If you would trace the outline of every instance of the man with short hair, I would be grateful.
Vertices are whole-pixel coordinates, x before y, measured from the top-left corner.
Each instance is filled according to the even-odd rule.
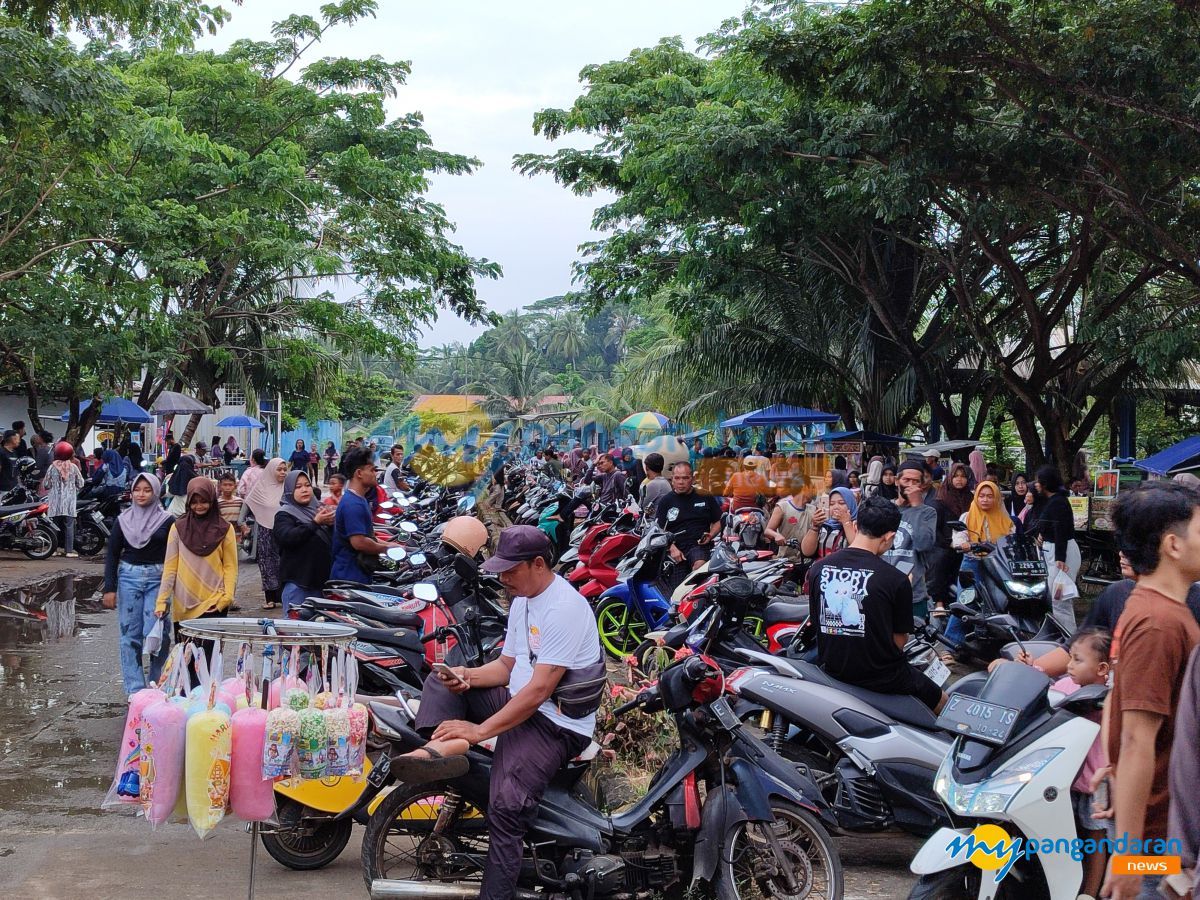
[[[482,571],[497,575],[513,598],[502,652],[497,660],[476,668],[454,667],[452,676],[437,672],[425,680],[415,728],[432,737],[428,746],[392,759],[393,773],[400,781],[412,783],[456,777],[469,770],[464,755],[470,746],[498,736],[490,779],[487,813],[488,847],[480,900],[508,900],[513,897],[521,870],[523,837],[536,818],[538,805],[550,780],[570,760],[589,747],[595,727],[595,711],[578,717],[566,702],[554,700],[557,691],[570,673],[603,678],[603,662],[596,621],[586,600],[551,568],[552,546],[546,535],[533,526],[517,525],[502,530],[496,553],[482,565]]]
[[[663,496],[656,505],[655,518],[658,524],[675,535],[669,551],[673,560],[684,563],[685,570],[694,570],[707,562],[710,552],[709,547],[721,528],[722,507],[713,496],[696,492],[694,485],[694,474],[689,463],[680,461],[673,466],[671,480],[672,492]]]
[[[937,528],[937,511],[926,503],[926,471],[923,464],[912,459],[901,464],[897,476],[899,495],[896,503],[900,511],[901,521],[893,542],[883,556],[884,561],[895,567],[910,580],[912,588],[912,606],[908,615],[924,617],[928,615],[928,591],[926,583],[926,556],[934,547]]]
[[[605,503],[622,501],[627,497],[626,474],[617,467],[615,456],[609,453],[602,453],[598,458],[593,468],[584,479],[585,484],[598,484],[601,488],[597,499],[601,503]]]
[[[52,459],[52,449],[53,439],[49,432],[42,430],[35,432],[31,440],[31,449],[38,471],[44,475],[49,469]]]
[[[164,476],[164,481],[174,472],[179,463],[182,453],[182,446],[176,442],[173,431],[167,431],[165,435],[165,443],[167,448],[162,465]]]
[[[11,490],[17,485],[17,459],[16,448],[18,444],[19,436],[17,432],[12,429],[4,431],[0,441],[0,490],[6,491]]]
[[[879,558],[887,552],[902,528],[902,512],[892,502],[874,495],[858,505],[857,533],[849,547],[835,552],[814,564],[807,577],[813,607],[819,611],[817,642],[819,665],[835,679],[880,693],[913,695],[933,711],[938,713],[947,698],[938,685],[906,661],[903,650],[913,626],[913,587],[900,571]]]
[[[671,482],[663,476],[665,461],[661,453],[653,452],[645,457],[643,464],[647,474],[646,480],[641,484],[639,492],[639,504],[646,516],[653,516],[658,501],[664,496],[670,493],[672,489]]]
[[[388,491],[407,490],[409,486],[407,481],[403,476],[402,469],[404,462],[404,448],[402,444],[394,444],[390,451],[389,458],[383,477],[384,488]]]
[[[18,433],[19,439],[17,446],[14,452],[17,457],[32,457],[30,449],[25,440],[26,430],[26,423],[21,420],[13,421],[12,430]]]
[[[336,509],[333,534],[333,561],[330,579],[370,583],[370,577],[363,569],[358,558],[359,553],[380,554],[399,544],[378,541],[375,537],[371,507],[366,497],[376,492],[377,476],[373,460],[368,450],[356,448],[344,453],[340,469],[348,482]]]
[[[936,451],[926,451],[925,458],[925,463],[928,468],[931,481],[935,483],[939,483],[945,478],[945,473],[943,469],[940,465],[940,454]]]
[[[1185,604],[1192,583],[1200,579],[1200,492],[1178,483],[1154,482],[1120,494],[1114,510],[1117,540],[1138,578],[1112,636],[1113,687],[1105,705],[1108,756],[1112,766],[1116,835],[1134,841],[1167,839],[1169,800],[1169,767],[1179,701],[1189,656],[1200,643],[1200,627]],[[1161,876],[1117,875],[1110,872],[1100,895],[1125,900],[1156,897]],[[1095,786],[1110,770],[1101,768],[1092,782]]]

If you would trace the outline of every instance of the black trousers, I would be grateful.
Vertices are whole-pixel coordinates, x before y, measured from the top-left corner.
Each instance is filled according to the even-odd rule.
[[[523,837],[536,819],[538,805],[550,780],[567,762],[588,747],[590,739],[559,726],[539,712],[498,738],[489,788],[489,798],[486,816],[489,832],[489,847],[480,896],[482,900],[512,900],[521,868]],[[424,683],[416,729],[426,734],[446,719],[466,720],[480,725],[510,701],[508,687],[469,690],[455,695],[435,676],[431,675]]]

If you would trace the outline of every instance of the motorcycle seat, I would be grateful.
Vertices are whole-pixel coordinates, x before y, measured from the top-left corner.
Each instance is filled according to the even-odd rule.
[[[814,664],[794,660],[790,662],[804,679],[814,683],[822,684],[842,690],[870,705],[895,722],[912,725],[923,730],[936,730],[936,718],[932,711],[919,700],[911,695],[899,694],[887,694],[869,690],[837,680]]]
[[[768,626],[781,623],[803,622],[809,613],[809,604],[801,602],[793,603],[776,601],[768,604],[764,611],[764,623]]]
[[[331,601],[325,600],[313,605],[320,609],[328,609],[343,610],[373,621],[400,628],[407,628],[420,629],[423,624],[419,614],[380,607],[369,603]]]
[[[390,646],[423,654],[425,650],[416,631],[396,630],[361,626],[355,628],[358,639],[379,646]]]
[[[9,515],[30,510],[44,504],[39,502],[32,503],[18,504],[6,506],[0,506],[0,516]]]

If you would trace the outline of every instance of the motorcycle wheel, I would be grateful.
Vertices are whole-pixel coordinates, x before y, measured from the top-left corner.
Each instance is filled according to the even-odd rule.
[[[57,539],[52,531],[44,524],[38,524],[26,535],[22,539],[21,551],[29,558],[36,560],[43,560],[51,557],[58,548]]]
[[[384,878],[481,883],[482,871],[446,862],[446,854],[469,853],[481,857],[486,855],[489,843],[484,816],[466,801],[440,834],[432,834],[446,797],[445,788],[436,784],[414,785],[399,784],[388,794],[369,819],[362,841],[361,857],[363,876],[369,891],[372,881]]]
[[[80,555],[89,557],[97,555],[105,548],[106,537],[94,523],[88,523],[77,524],[74,544],[74,548]]]
[[[796,805],[778,798],[771,798],[770,805],[776,821],[770,824],[791,868],[799,890],[792,894],[780,876],[767,874],[775,866],[775,857],[767,841],[753,830],[754,823],[738,822],[728,829],[722,842],[721,861],[715,880],[717,900],[740,900],[744,897],[769,898],[784,900],[801,897],[811,900],[831,900],[842,897],[844,892],[843,871],[835,845],[826,830],[812,814]]]
[[[967,865],[936,873],[921,876],[908,895],[909,900],[975,900],[979,894],[981,873],[979,869]],[[1048,900],[1050,894],[1044,878],[1019,879],[1009,875],[998,886],[995,900],[1026,900]]]
[[[344,850],[352,834],[353,819],[325,823],[311,827],[311,832],[300,824],[301,817],[306,814],[307,808],[295,801],[276,795],[280,824],[277,831],[260,833],[260,838],[269,855],[283,866],[299,871],[315,870],[323,867],[334,861]]]
[[[596,606],[595,611],[601,644],[610,657],[619,660],[623,660],[637,649],[642,642],[648,630],[646,624],[639,615],[617,598],[610,597],[605,599]]]

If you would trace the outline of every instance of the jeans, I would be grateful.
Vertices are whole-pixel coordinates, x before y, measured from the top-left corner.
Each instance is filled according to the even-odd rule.
[[[68,553],[74,552],[74,542],[76,519],[74,516],[53,516],[55,522],[64,535],[63,550]]]
[[[162,578],[163,565],[136,565],[122,561],[118,568],[117,604],[120,633],[120,659],[124,688],[127,695],[146,687],[146,679],[143,671],[142,654],[143,641],[156,624],[155,603]],[[164,639],[160,651],[150,659],[149,681],[157,682],[170,651],[170,641],[167,637],[168,621],[164,626]]]
[[[322,588],[311,588],[292,582],[288,582],[283,585],[282,592],[282,606],[283,614],[286,618],[290,606],[300,606],[308,596],[322,596]]]
[[[1158,888],[1164,877],[1159,875],[1145,875],[1142,880],[1142,885],[1137,900],[1161,900],[1161,896],[1158,892]]]
[[[944,635],[950,642],[959,643],[966,637],[965,628],[961,617],[952,613],[947,622]],[[960,571],[970,572],[974,577],[972,584],[976,584],[978,579],[980,562],[978,558],[965,553],[962,557]],[[960,578],[959,591],[962,587]]]

